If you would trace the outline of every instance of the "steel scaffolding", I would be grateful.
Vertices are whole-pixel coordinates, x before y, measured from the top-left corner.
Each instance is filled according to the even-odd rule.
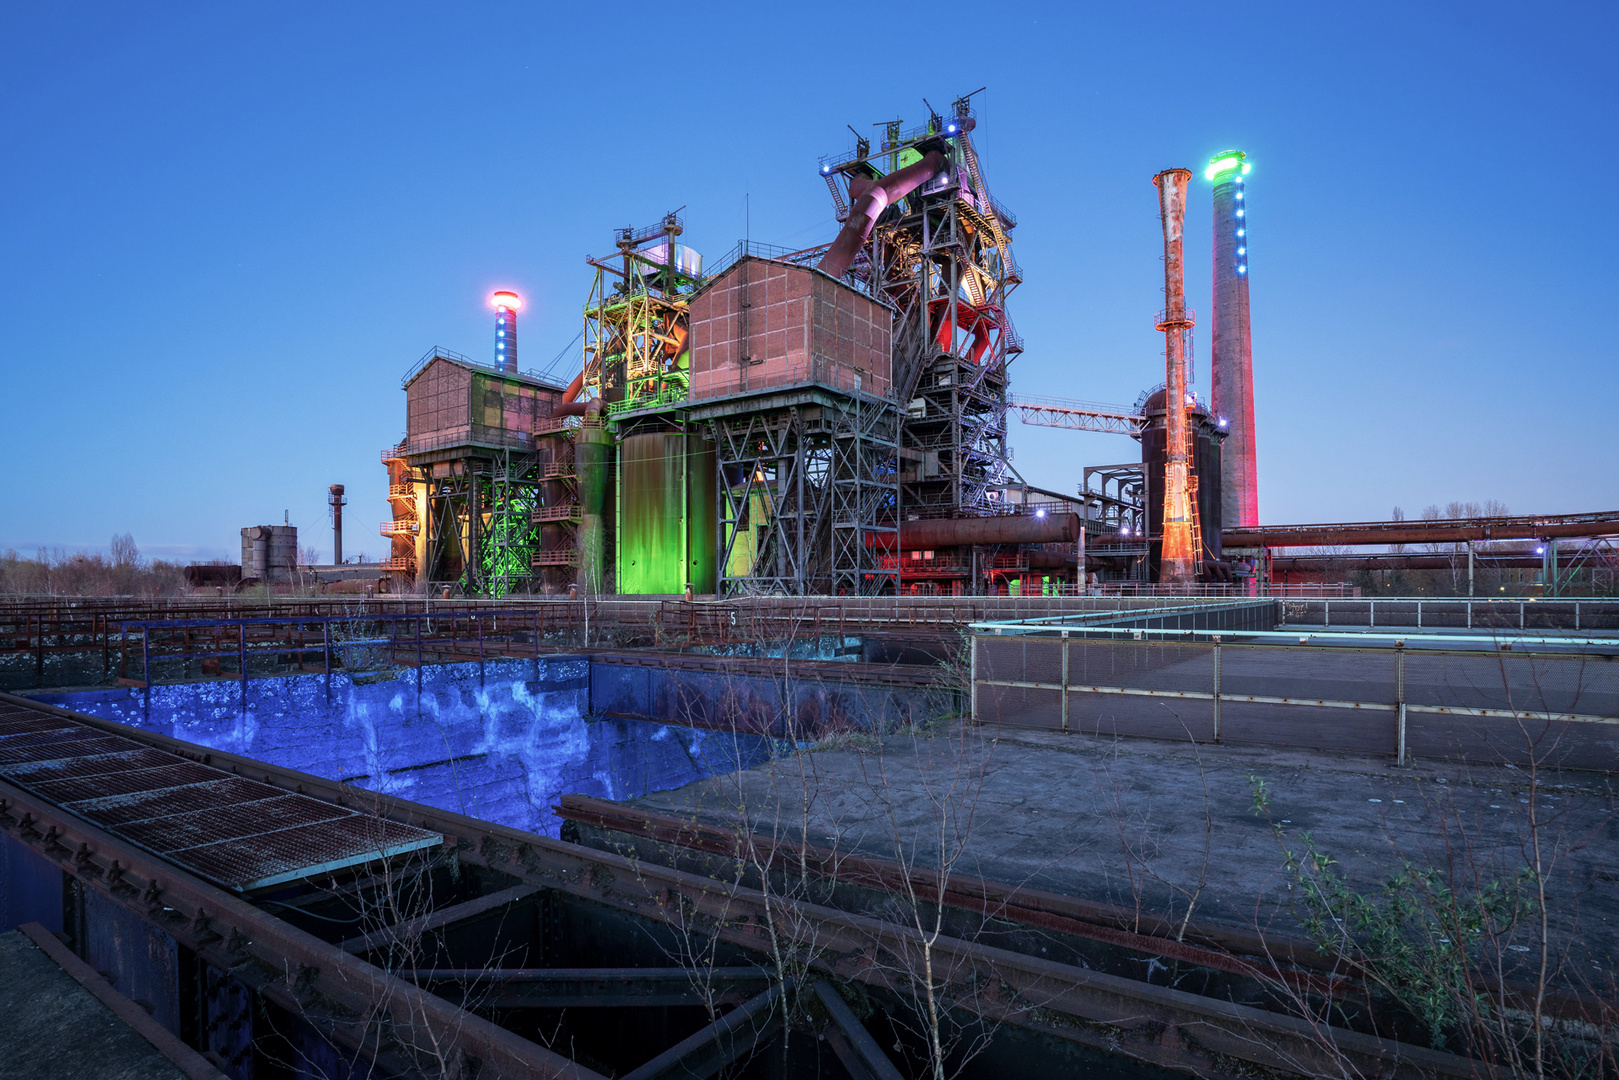
[[[894,304],[900,313],[894,355],[894,384],[904,414],[900,432],[901,496],[906,514],[974,515],[992,511],[988,491],[1004,482],[1007,468],[1006,425],[1006,364],[1024,349],[1008,314],[1008,297],[1022,279],[1010,247],[1015,218],[991,197],[969,133],[974,125],[969,98],[957,99],[948,119],[935,114],[919,129],[904,132],[899,121],[888,123],[876,157],[862,139],[854,156],[822,163],[840,221],[849,215],[851,179],[863,183],[911,166],[932,151],[944,156],[945,169],[879,216],[870,239],[852,265],[847,278]]]
[[[761,400],[721,401],[694,409],[692,417],[705,419],[716,445],[720,478],[718,504],[718,576],[721,594],[887,594],[897,590],[897,572],[879,557],[893,546],[899,493],[896,474],[897,424],[893,403],[869,395],[841,393],[814,386]]]
[[[587,258],[596,271],[584,312],[583,351],[583,383],[588,395],[605,397],[613,411],[643,408],[685,400],[689,385],[687,313],[689,298],[703,280],[695,266],[684,263],[676,239],[683,231],[683,221],[674,211],[652,227],[616,229],[617,265],[607,259]]]

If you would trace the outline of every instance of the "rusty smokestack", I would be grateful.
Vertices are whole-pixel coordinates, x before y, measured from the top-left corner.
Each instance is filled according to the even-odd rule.
[[[346,502],[344,495],[345,487],[341,484],[334,484],[329,487],[328,503],[330,508],[333,528],[333,564],[339,564],[343,563],[342,542],[342,509]]]
[[[1191,443],[1186,411],[1187,390],[1185,340],[1196,319],[1184,302],[1183,242],[1186,194],[1192,171],[1180,167],[1160,172],[1152,180],[1158,191],[1164,243],[1164,309],[1159,313],[1155,326],[1165,334],[1166,377],[1165,381],[1166,437],[1163,530],[1159,580],[1178,583],[1195,581],[1200,560],[1200,540],[1190,466]]]

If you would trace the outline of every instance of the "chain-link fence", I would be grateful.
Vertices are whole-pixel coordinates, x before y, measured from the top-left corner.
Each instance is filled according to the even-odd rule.
[[[1445,642],[1367,646],[1289,643],[1283,638],[1239,641],[1106,639],[1090,636],[976,634],[972,644],[973,716],[978,723],[1077,732],[1387,755],[1521,764],[1533,759],[1559,767],[1619,772],[1619,642],[1577,642],[1548,651],[1506,642],[1477,642],[1475,648],[1441,647]]]

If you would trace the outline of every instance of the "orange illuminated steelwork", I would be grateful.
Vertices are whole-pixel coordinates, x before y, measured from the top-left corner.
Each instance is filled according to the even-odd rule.
[[[1186,337],[1196,318],[1184,305],[1183,242],[1186,190],[1193,174],[1188,169],[1170,169],[1157,174],[1152,180],[1158,190],[1164,241],[1164,306],[1155,323],[1165,334],[1166,348],[1166,451],[1162,547],[1160,581],[1189,583],[1197,578],[1201,549],[1190,463],[1190,428],[1187,421]]]

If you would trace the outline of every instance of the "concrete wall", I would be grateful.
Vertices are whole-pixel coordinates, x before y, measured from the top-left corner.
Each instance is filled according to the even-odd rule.
[[[624,712],[600,720],[591,716],[589,663],[580,658],[552,657],[537,662],[509,660],[434,666],[393,679],[361,681],[346,675],[311,675],[250,680],[244,705],[240,682],[226,681],[154,686],[149,713],[139,692],[125,689],[38,695],[39,700],[185,740],[527,830],[556,835],[560,824],[550,809],[560,794],[573,791],[616,800],[673,787],[763,761],[770,751],[768,742],[750,734],[739,742],[706,730],[679,730],[649,715]]]
[[[820,678],[793,678],[741,673],[724,673],[596,662],[591,665],[591,704],[597,715],[633,718],[727,732],[736,731],[804,741],[843,731],[887,731],[912,723],[926,723],[954,710],[956,704],[938,690],[877,685]]]

